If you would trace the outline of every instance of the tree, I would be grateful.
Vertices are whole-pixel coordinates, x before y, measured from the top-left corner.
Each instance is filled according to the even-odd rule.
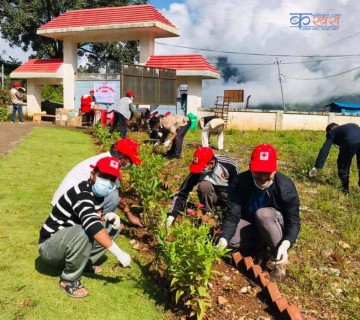
[[[29,57],[38,58],[63,58],[63,46],[62,41],[44,37],[36,34],[38,28],[67,11],[72,10],[131,5],[147,4],[147,0],[26,0],[10,1],[0,0],[0,12],[1,30],[2,38],[6,39],[9,43],[10,47],[19,47],[26,52],[31,48],[35,53]],[[89,52],[89,61],[88,70],[95,70],[105,66],[104,56],[111,67],[116,60],[125,63],[132,63],[138,59],[138,42],[133,42],[121,43],[117,42],[108,44],[80,44],[79,50],[79,54],[82,55]],[[100,61],[104,64],[99,65]]]

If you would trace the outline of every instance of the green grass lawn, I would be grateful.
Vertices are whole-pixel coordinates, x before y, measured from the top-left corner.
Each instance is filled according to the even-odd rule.
[[[39,230],[51,210],[50,202],[52,195],[65,175],[75,164],[96,153],[95,147],[90,135],[72,130],[36,127],[14,152],[0,159],[0,171],[2,175],[2,188],[0,188],[0,213],[2,220],[0,227],[0,250],[2,257],[0,261],[0,319],[7,319],[156,319],[168,319],[172,317],[164,311],[162,297],[153,284],[149,284],[142,272],[145,272],[137,252],[131,249],[128,240],[123,236],[116,242],[134,257],[131,269],[112,268],[116,261],[111,254],[107,254],[108,259],[104,262],[102,275],[91,277],[83,277],[83,283],[91,294],[88,298],[81,300],[73,300],[60,291],[58,285],[60,270],[54,270],[43,264],[38,258],[38,242]]]
[[[54,128],[36,127],[14,152],[0,159],[0,170],[2,174],[2,187],[0,191],[0,212],[2,219],[0,226],[0,250],[2,257],[0,264],[0,319],[171,319],[172,315],[164,310],[164,296],[145,275],[146,269],[139,253],[131,249],[127,237],[121,236],[116,242],[134,257],[133,268],[112,270],[115,260],[110,253],[102,266],[104,271],[101,276],[82,278],[91,295],[84,300],[73,300],[59,290],[58,283],[60,270],[52,270],[39,261],[37,247],[39,231],[50,210],[50,202],[52,195],[67,172],[78,162],[96,153],[91,136],[83,132]],[[272,143],[278,150],[279,166],[278,171],[287,174],[294,180],[300,196],[302,227],[297,242],[290,252],[289,276],[279,289],[290,302],[296,304],[305,315],[311,315],[319,319],[360,319],[360,249],[359,245],[360,229],[360,191],[357,185],[358,179],[357,169],[354,162],[351,171],[350,196],[346,198],[340,193],[336,167],[337,150],[333,147],[324,168],[314,180],[307,177],[325,137],[324,132],[297,131],[291,132],[257,131],[246,132],[226,130],[224,154],[236,159],[241,171],[247,170],[252,148],[259,143]],[[182,164],[181,170],[178,166],[167,166],[163,173],[174,187],[178,187],[188,172],[188,166],[195,148],[200,145],[200,132],[197,130],[186,135],[183,158],[177,161]],[[340,270],[339,276],[327,273],[324,268],[334,268]],[[144,134],[131,132],[130,136],[139,140],[146,138]],[[180,175],[181,179],[174,179],[175,175]],[[216,145],[214,137],[210,141]]]

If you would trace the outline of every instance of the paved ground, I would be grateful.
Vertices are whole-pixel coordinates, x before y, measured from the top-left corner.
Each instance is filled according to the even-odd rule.
[[[27,122],[23,125],[18,123],[4,122],[0,122],[0,157],[1,157],[11,152],[24,138],[34,127],[40,125],[35,125],[31,122]],[[53,126],[53,124],[49,122],[50,123],[44,123],[40,126]]]

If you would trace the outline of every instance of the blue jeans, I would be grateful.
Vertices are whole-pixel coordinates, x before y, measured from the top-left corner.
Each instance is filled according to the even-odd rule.
[[[16,118],[16,112],[18,112],[19,120],[19,122],[23,122],[23,115],[22,108],[22,104],[13,104],[13,108],[11,117],[11,121],[14,122],[15,122]]]

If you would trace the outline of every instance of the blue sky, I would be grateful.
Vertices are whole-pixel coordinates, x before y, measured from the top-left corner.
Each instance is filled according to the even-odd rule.
[[[185,2],[182,0],[175,1],[159,0],[149,0],[148,3],[149,4],[157,8],[158,9],[169,9],[169,5],[174,2],[181,3]]]

